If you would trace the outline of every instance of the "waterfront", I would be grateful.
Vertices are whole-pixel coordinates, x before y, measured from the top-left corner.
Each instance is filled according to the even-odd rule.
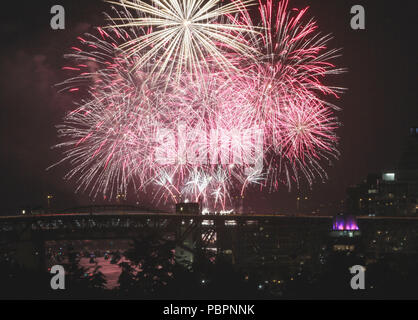
[[[46,273],[53,264],[61,264],[82,278],[86,278],[86,288],[89,281],[98,281],[100,290],[89,292],[95,296],[121,295],[126,291],[143,298],[170,298],[174,294],[190,298],[207,297],[229,298],[301,298],[332,297],[349,298],[367,295],[381,297],[401,296],[416,297],[413,287],[417,280],[410,273],[417,261],[418,243],[418,218],[366,217],[293,217],[269,215],[261,216],[179,216],[172,214],[149,217],[138,214],[138,221],[133,214],[114,216],[110,215],[92,216],[76,216],[64,223],[64,217],[56,216],[46,224],[45,217],[32,217],[30,223],[33,237],[39,240],[39,235],[44,234],[43,246],[15,244],[2,247],[2,264],[4,272],[14,272],[7,268],[4,258],[20,270],[24,267],[34,272]],[[367,271],[367,290],[360,292],[351,290],[349,268],[357,264],[365,267]],[[42,257],[43,261],[33,259],[19,260],[21,250],[33,250],[33,257]],[[152,279],[153,290],[147,292],[148,280]],[[88,290],[82,293],[74,292],[74,296],[88,294]],[[102,238],[97,237],[97,229],[101,232]],[[58,219],[63,223],[57,228]],[[171,224],[170,218],[177,222]]]

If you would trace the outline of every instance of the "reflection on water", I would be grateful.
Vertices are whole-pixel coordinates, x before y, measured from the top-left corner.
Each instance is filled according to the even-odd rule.
[[[99,257],[94,259],[94,263],[91,263],[90,258],[80,258],[80,266],[81,266],[87,269],[87,272],[93,272],[96,267],[99,266],[101,267],[100,270],[104,275],[106,280],[106,289],[115,289],[118,285],[118,280],[121,273],[121,269],[117,263],[124,262],[128,261],[123,257],[116,263],[111,263],[111,259],[106,259],[103,257]]]

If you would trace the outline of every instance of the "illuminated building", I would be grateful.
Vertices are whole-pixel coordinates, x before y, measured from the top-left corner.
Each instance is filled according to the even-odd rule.
[[[333,251],[353,251],[356,249],[356,245],[358,241],[359,236],[361,235],[357,222],[355,218],[351,216],[336,216],[334,220],[331,233],[330,232],[331,242],[331,247]]]
[[[369,174],[367,178],[361,183],[355,186],[349,187],[347,191],[347,210],[350,214],[376,216],[407,216],[416,215],[418,203],[418,127],[412,127],[406,143],[405,149],[396,168],[389,170],[382,171],[381,174]]]

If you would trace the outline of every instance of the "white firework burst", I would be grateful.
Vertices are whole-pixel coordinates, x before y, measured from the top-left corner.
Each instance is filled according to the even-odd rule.
[[[250,0],[234,0],[228,4],[220,5],[221,0],[152,0],[151,5],[139,0],[128,1],[120,0],[119,2],[107,1],[120,6],[127,10],[132,9],[136,11],[135,17],[129,13],[126,16],[112,19],[117,28],[141,28],[146,27],[151,29],[145,34],[140,35],[128,41],[121,46],[128,56],[140,53],[140,57],[136,62],[134,68],[141,68],[145,65],[152,65],[151,74],[157,79],[161,76],[171,78],[171,74],[177,79],[186,71],[195,75],[199,75],[210,68],[211,63],[225,71],[235,69],[230,54],[236,53],[246,56],[251,56],[255,51],[244,36],[246,32],[254,33],[255,29],[237,23],[237,20],[232,18],[234,14],[242,12],[254,2]]]

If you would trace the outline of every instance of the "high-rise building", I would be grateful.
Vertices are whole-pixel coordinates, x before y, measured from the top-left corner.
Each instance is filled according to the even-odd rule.
[[[352,186],[347,189],[347,212],[351,214],[361,215],[378,216],[405,216],[416,215],[418,211],[418,127],[412,127],[406,142],[405,148],[396,167],[392,169],[383,171],[379,174],[369,174],[367,178],[362,183]]]

